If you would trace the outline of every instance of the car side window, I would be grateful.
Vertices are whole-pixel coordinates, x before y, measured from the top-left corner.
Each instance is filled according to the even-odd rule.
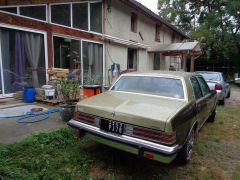
[[[199,98],[203,97],[200,85],[199,84],[197,79],[195,78],[197,77],[192,77],[191,79],[191,83],[193,88],[194,94],[196,99],[201,99]]]
[[[208,95],[210,92],[209,86],[207,84],[203,78],[198,76],[197,78],[201,87],[202,91],[204,96]]]

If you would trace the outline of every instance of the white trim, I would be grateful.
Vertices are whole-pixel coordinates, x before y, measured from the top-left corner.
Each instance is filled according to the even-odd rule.
[[[43,36],[44,42],[44,46],[45,60],[46,76],[46,84],[48,81],[48,77],[47,73],[48,65],[48,53],[47,38],[47,32],[43,31],[35,30],[28,28],[19,27],[19,26],[8,25],[0,23],[0,29],[1,27],[15,30],[19,30],[21,31],[35,33],[44,35]],[[6,96],[10,96],[12,94],[5,94],[5,93],[2,95]],[[2,60],[2,56],[0,53],[0,60]],[[1,52],[1,47],[0,50]],[[2,77],[3,79],[3,76]],[[4,86],[4,83],[3,84]]]
[[[73,7],[71,2],[70,4],[70,23],[71,29],[73,26]]]
[[[90,4],[88,1],[88,30],[90,33],[91,29],[91,12],[90,14],[91,11]]]
[[[83,70],[84,72],[83,65],[83,42],[81,39],[81,84],[83,85],[84,78],[83,77]]]
[[[1,79],[0,81],[1,85],[2,88],[0,93],[0,97],[3,97],[5,94],[4,81],[3,74],[3,70],[2,57],[2,53],[1,44],[2,46],[1,39],[1,32],[0,35],[0,65]]]

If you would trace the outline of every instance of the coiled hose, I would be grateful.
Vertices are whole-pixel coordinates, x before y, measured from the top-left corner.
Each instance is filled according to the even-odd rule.
[[[25,114],[16,116],[0,116],[0,118],[17,118],[16,121],[18,123],[22,124],[26,124],[40,122],[44,121],[48,119],[52,113],[60,112],[60,108],[56,108],[54,109],[49,110],[42,112],[29,112]],[[40,117],[43,116],[43,118],[37,119],[36,118],[36,117]],[[28,119],[32,117],[33,117],[32,119]]]

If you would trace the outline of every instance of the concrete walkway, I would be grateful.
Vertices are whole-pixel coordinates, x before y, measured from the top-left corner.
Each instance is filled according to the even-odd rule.
[[[26,137],[34,133],[45,131],[50,131],[58,129],[67,125],[62,121],[60,116],[59,113],[53,113],[50,118],[45,121],[31,124],[20,124],[16,122],[16,119],[1,119],[0,117],[0,144],[9,144],[20,141]],[[54,107],[48,106],[40,104],[35,104],[49,109],[52,109],[56,107]]]

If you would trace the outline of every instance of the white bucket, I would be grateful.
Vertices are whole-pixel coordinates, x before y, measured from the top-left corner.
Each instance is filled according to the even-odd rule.
[[[55,95],[55,89],[45,89],[45,98],[48,99],[54,99]]]

